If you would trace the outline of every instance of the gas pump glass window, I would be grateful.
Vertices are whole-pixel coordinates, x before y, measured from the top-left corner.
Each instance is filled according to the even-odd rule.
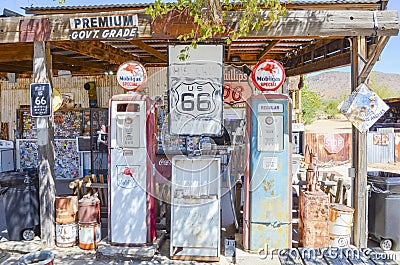
[[[283,151],[284,149],[284,142],[283,117],[282,115],[269,113],[264,113],[257,116],[258,128],[258,132],[257,147],[258,151],[268,151],[266,152]]]
[[[140,105],[135,103],[124,103],[117,105],[117,109],[118,113],[116,117],[117,123],[117,143],[118,147],[123,148],[138,148],[140,144],[140,135],[139,131],[140,125]]]

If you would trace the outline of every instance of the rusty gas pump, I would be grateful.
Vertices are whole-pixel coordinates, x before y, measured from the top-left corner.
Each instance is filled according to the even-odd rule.
[[[322,191],[318,182],[318,177],[316,164],[317,156],[307,145],[305,149],[305,161],[308,165],[306,171],[306,188],[303,190],[300,189],[299,204],[299,247],[315,248],[328,247],[330,238],[329,237],[329,196]]]

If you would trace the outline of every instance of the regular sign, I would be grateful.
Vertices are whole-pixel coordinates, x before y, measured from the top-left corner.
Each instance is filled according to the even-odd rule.
[[[49,83],[33,83],[31,84],[30,85],[30,108],[31,116],[34,117],[47,117],[51,116],[52,112],[51,97],[51,87]]]
[[[266,59],[257,63],[252,72],[251,77],[255,86],[261,91],[274,91],[278,89],[283,83],[285,79],[285,72],[283,66],[278,62],[274,60],[270,59]]]

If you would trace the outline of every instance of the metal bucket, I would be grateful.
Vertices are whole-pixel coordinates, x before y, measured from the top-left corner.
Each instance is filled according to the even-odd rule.
[[[354,209],[345,205],[334,203],[332,203],[329,208],[329,226],[330,246],[335,247],[348,247],[350,243],[350,237],[351,231],[353,224],[353,219]]]
[[[76,195],[59,195],[61,196],[56,196],[55,200],[56,216],[56,223],[61,224],[66,224],[70,223],[75,222],[77,221],[78,201]]]
[[[340,236],[330,235],[330,246],[333,247],[345,248],[349,247],[350,243],[350,236]]]
[[[100,200],[96,197],[98,196],[92,196],[90,197],[84,197],[81,199],[79,201],[78,219],[79,223],[85,223],[89,224],[96,223],[100,224]]]
[[[78,228],[77,223],[73,222],[75,223],[65,224],[60,224],[56,223],[56,245],[59,247],[71,247],[76,245],[78,237]]]
[[[24,255],[18,260],[18,264],[23,265],[27,264],[46,265],[53,265],[54,257],[53,253],[50,251],[37,251],[39,252],[35,252]]]
[[[86,250],[97,249],[97,245],[101,240],[101,225],[97,223],[88,224],[84,223],[79,223],[79,247]]]

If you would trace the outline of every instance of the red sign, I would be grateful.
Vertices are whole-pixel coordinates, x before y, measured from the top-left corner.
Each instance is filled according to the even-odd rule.
[[[283,83],[285,79],[285,72],[283,66],[278,62],[274,60],[270,59],[266,59],[257,63],[252,72],[251,77],[256,87],[261,91],[274,91],[278,89]]]
[[[243,102],[247,100],[252,94],[252,89],[250,85],[248,75],[234,66],[228,65],[230,66],[225,66],[224,71],[224,103],[230,104],[234,104]]]
[[[339,153],[343,148],[344,146],[344,138],[339,134],[329,134],[324,136],[324,147],[327,152],[333,154]]]
[[[146,82],[147,78],[147,74],[145,69],[143,65],[138,62],[134,61],[131,61],[121,64],[117,72],[117,80],[118,82],[124,90],[131,91],[135,91],[137,90]]]

